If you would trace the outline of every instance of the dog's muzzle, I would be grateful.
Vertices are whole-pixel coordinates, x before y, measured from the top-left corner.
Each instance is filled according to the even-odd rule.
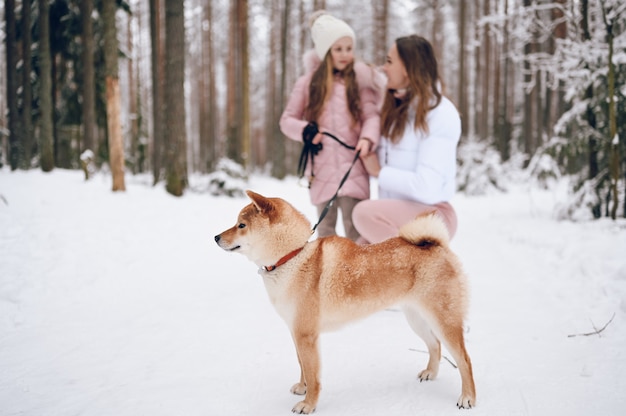
[[[225,250],[229,251],[233,251],[236,250],[240,248],[240,245],[230,248],[224,246],[221,242],[221,235],[216,235],[214,238],[215,242],[219,245],[218,246]]]

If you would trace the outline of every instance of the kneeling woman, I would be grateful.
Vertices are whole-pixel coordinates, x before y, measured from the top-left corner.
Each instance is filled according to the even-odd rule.
[[[457,224],[456,214],[449,202],[456,190],[456,152],[461,132],[461,122],[459,114],[452,102],[442,95],[437,63],[431,44],[417,34],[397,39],[389,50],[384,69],[388,79],[387,90],[381,114],[381,129],[382,135],[378,151],[363,158],[366,169],[371,176],[378,178],[379,199],[362,201],[353,210],[353,224],[360,234],[362,243],[375,243],[398,235],[399,227],[419,215],[434,211],[440,215],[446,224],[451,238],[455,235]]]

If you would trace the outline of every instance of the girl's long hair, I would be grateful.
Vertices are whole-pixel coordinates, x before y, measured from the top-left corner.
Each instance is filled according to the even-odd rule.
[[[332,57],[329,51],[319,66],[314,72],[309,87],[309,98],[307,106],[305,110],[305,116],[308,121],[313,121],[317,122],[332,92],[335,73],[332,62]],[[354,67],[354,61],[343,70],[339,72],[345,83],[348,108],[353,120],[353,123],[357,123],[360,119],[360,101],[358,84]]]
[[[405,127],[408,119],[411,106],[415,106],[415,116],[414,129],[428,133],[427,114],[441,103],[442,95],[440,90],[441,82],[439,78],[437,61],[431,44],[425,38],[415,35],[397,38],[395,42],[400,59],[404,65],[409,79],[409,85],[405,95],[401,98],[396,98],[393,90],[387,90],[381,113],[381,134],[395,143],[403,136]]]

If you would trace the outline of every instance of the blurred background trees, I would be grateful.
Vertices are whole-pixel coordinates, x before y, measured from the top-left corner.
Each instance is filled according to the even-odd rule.
[[[317,0],[117,0],[115,16],[120,103],[119,119],[125,169],[133,173],[151,172],[155,185],[163,181],[171,194],[183,195],[191,173],[212,173],[224,157],[239,164],[244,172],[264,172],[280,179],[294,173],[301,145],[281,136],[278,120],[295,79],[303,72],[302,55],[312,46],[307,21],[312,11],[323,8],[352,24],[357,34],[356,52],[359,58],[376,66],[383,64],[387,49],[396,37],[415,32],[430,39],[438,54],[446,93],[457,105],[463,117],[463,135],[459,155],[459,189],[470,194],[504,188],[503,177],[520,169],[541,186],[566,175],[572,179],[571,202],[560,215],[575,218],[582,208],[593,217],[625,215],[626,173],[626,119],[626,3],[619,0],[478,0],[473,2],[445,0],[383,0],[361,1]],[[114,138],[107,110],[107,78],[104,6],[107,0],[4,0],[0,7],[3,18],[0,28],[0,164],[16,169],[80,168],[83,152],[91,150],[96,168],[113,170],[110,141]]]

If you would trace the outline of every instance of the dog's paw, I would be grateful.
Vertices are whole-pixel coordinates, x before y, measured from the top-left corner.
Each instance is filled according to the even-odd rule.
[[[437,372],[429,369],[428,368],[418,373],[418,377],[420,381],[421,382],[429,380],[433,380],[437,377]]]
[[[306,385],[307,384],[301,383],[297,383],[293,385],[290,390],[291,393],[297,395],[305,395],[307,390]]]
[[[309,404],[304,401],[301,401],[294,406],[292,410],[292,413],[301,414],[309,414],[314,412],[315,410],[315,406]]]
[[[468,395],[464,395],[462,394],[459,398],[457,402],[457,407],[460,409],[470,409],[476,405],[476,401],[475,397],[472,397]]]

